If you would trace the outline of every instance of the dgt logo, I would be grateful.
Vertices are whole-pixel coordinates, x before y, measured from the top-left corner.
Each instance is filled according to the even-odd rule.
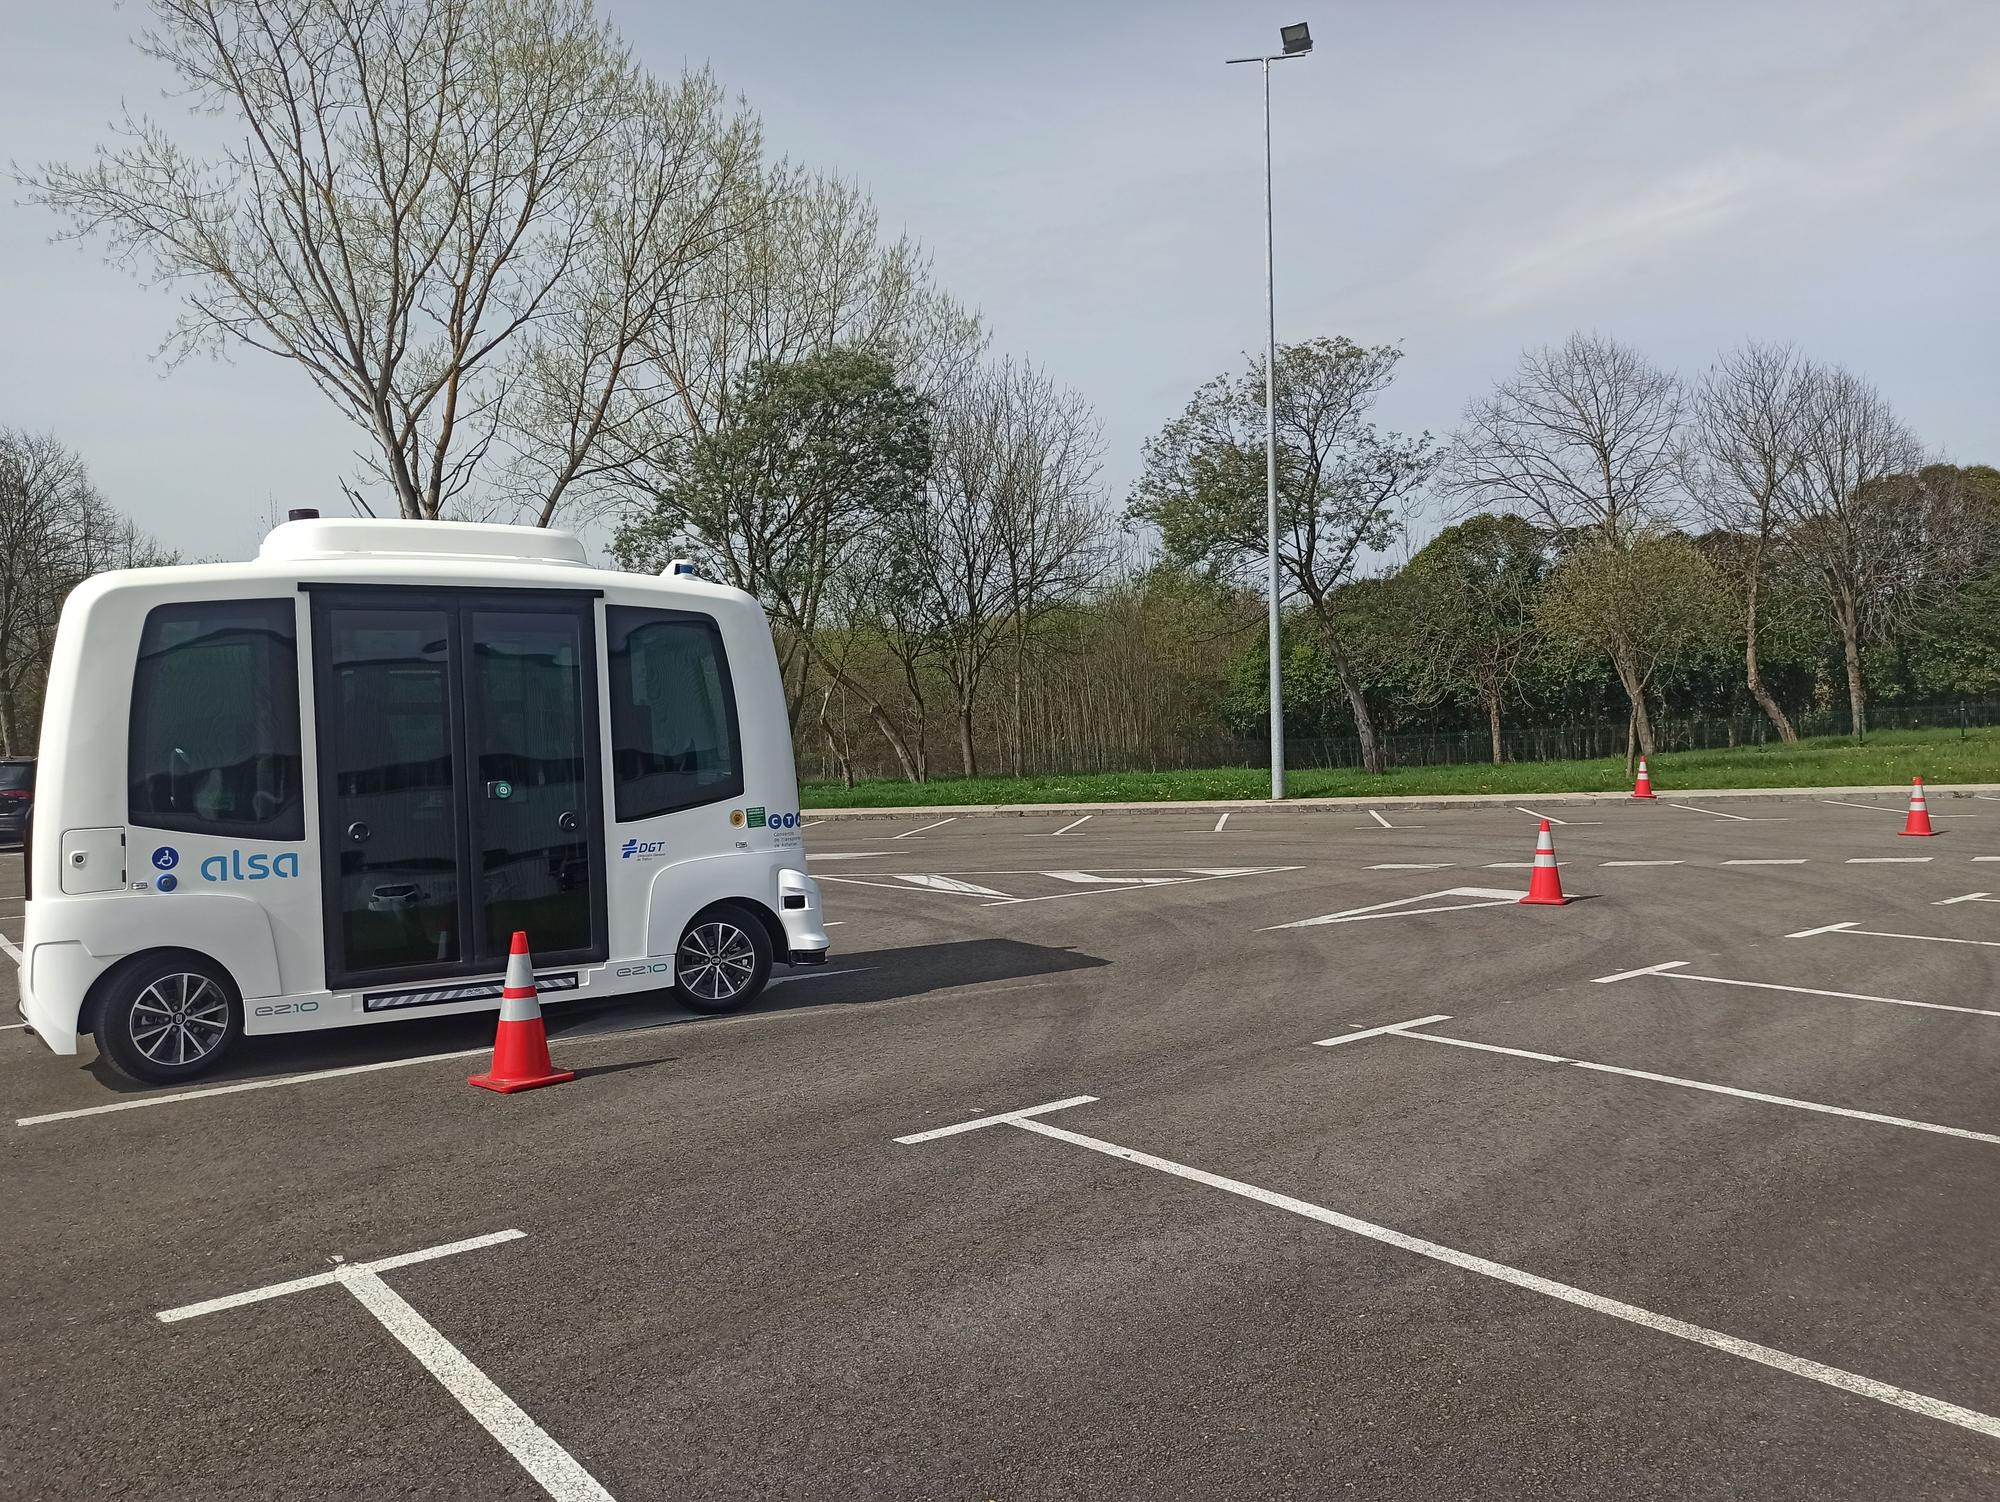
[[[663,840],[642,841],[635,838],[626,840],[621,850],[621,859],[647,858],[664,852],[667,843]]]

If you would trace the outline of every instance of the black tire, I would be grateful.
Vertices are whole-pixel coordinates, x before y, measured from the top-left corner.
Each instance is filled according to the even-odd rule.
[[[755,999],[767,983],[773,960],[772,944],[763,922],[739,904],[719,903],[696,915],[683,932],[675,953],[675,995],[685,1005],[707,1014],[732,1012]]]
[[[241,1003],[229,974],[207,958],[185,951],[163,951],[129,960],[110,976],[93,1026],[100,1055],[123,1076],[150,1083],[172,1083],[194,1078],[214,1068],[233,1046],[241,1030]]]

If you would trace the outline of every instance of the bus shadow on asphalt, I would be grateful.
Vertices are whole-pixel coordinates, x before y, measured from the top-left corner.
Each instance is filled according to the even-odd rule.
[[[754,1017],[915,998],[959,988],[1038,978],[1103,967],[1111,962],[1070,949],[1003,938],[979,938],[844,954],[823,969],[780,970],[759,1000],[728,1017]],[[423,1020],[412,1019],[370,1027],[241,1039],[226,1065],[187,1083],[189,1089],[328,1070],[388,1065],[465,1051],[491,1047],[495,1026],[494,1013]],[[666,990],[606,1000],[551,1005],[544,1014],[551,1042],[716,1020],[681,1004]],[[157,1092],[161,1087],[130,1082],[94,1056],[84,1068],[105,1090],[120,1094]]]

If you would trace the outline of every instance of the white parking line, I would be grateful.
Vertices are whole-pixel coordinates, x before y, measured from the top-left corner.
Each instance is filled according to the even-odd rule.
[[[1904,813],[1905,810],[1883,805],[1865,805],[1844,800],[1828,799],[1816,800],[1831,806],[1837,806],[1861,809],[1869,811],[1897,814]]]
[[[1365,867],[1366,870],[1387,870],[1424,871],[1450,868],[1455,863],[1380,863]]]
[[[1803,938],[1835,933],[1845,933],[1864,936],[2000,948],[2000,940],[1974,939],[1860,929],[1856,920],[1826,925],[1786,935],[1787,938]]]
[[[2000,1018],[2000,1010],[1923,1001],[1792,985],[1710,976],[1680,972],[1689,961],[1673,961],[1654,966],[1596,978],[1593,984],[1609,984],[1646,976],[1658,976],[1663,979],[1685,981],[1902,1006]]]
[[[1895,857],[1877,856],[1879,857],[1853,857],[1846,860],[1846,864],[1872,864],[1895,863],[1900,864],[1929,863],[1934,857],[1926,856],[1917,856]]]
[[[1055,831],[1035,834],[1026,837],[1053,837],[1067,834],[1095,816],[1087,814]]]
[[[4,934],[0,934],[0,950],[4,950],[16,963],[21,963],[24,959],[22,951],[9,939]]]
[[[895,873],[895,880],[922,888],[958,894],[994,898],[1009,895],[995,889],[943,875],[908,873]]]
[[[902,1145],[912,1145],[938,1140],[995,1124],[1014,1123],[1039,1115],[1096,1101],[1096,1096],[1080,1095],[1014,1111],[981,1116],[946,1126],[895,1138],[895,1142]]]
[[[1289,1196],[1012,1113],[1011,1118],[997,1118],[1018,1129],[1224,1192],[1493,1280],[1840,1390],[1999,1439],[2000,1418],[1655,1312]]]
[[[1780,859],[1764,858],[1742,858],[1726,860],[1721,863],[1726,866],[1785,866],[1802,865],[1807,863],[1806,858],[1784,858]]]
[[[1007,898],[997,901],[983,903],[982,906],[1016,905],[1108,895],[1150,889],[1151,884],[1136,883],[1129,885],[1095,887],[1076,891],[1067,891],[1026,898]],[[1276,874],[1303,868],[1293,867],[1247,868],[1210,872],[1165,884],[1174,886],[1198,884],[1249,875]]]
[[[1221,833],[1231,816],[1230,812],[1225,812],[1218,819],[1214,827],[1214,832]]]
[[[948,817],[903,833],[890,837],[896,840],[906,839],[955,821],[958,816],[950,816]]]
[[[523,1231],[509,1230],[408,1254],[361,1263],[337,1265],[333,1271],[157,1313],[160,1322],[173,1323],[334,1283],[344,1287],[425,1367],[555,1502],[612,1502],[611,1496],[572,1456],[411,1305],[384,1282],[379,1272],[522,1238]]]
[[[1450,1014],[1436,1014],[1400,1023],[1368,1028],[1317,1041],[1314,1046],[1329,1047],[1444,1021],[1451,1020]]]
[[[1668,803],[1664,806],[1687,811],[1700,812],[1717,818],[1742,822],[1753,822],[1756,821],[1746,816],[1710,809],[1698,806]]]
[[[1996,898],[1985,892],[1975,892],[1956,897],[1936,901],[1931,905],[1953,905],[1968,902],[2000,902],[2000,898]]]
[[[1685,863],[1680,859],[1665,859],[1663,860],[1612,860],[1599,863],[1605,867],[1645,867],[1674,866]]]
[[[1406,897],[1312,918],[1262,928],[1256,931],[1266,932],[1367,920],[1457,911],[1518,903],[1524,894],[1517,891],[1485,888],[1460,887]],[[1481,900],[1418,908],[1412,904],[1431,902],[1437,899],[1467,897]]]
[[[1544,819],[1551,824],[1561,826],[1570,824],[1589,825],[1601,824],[1603,821],[1586,820],[1571,821],[1540,813],[1522,806],[1515,806],[1516,810],[1537,819]]]
[[[1752,1091],[1736,1087],[1517,1048],[1409,1030],[1415,1024],[1405,1024],[1397,1028],[1383,1030],[1382,1035],[1562,1065],[1737,1098],[1996,1145],[2000,1145],[2000,1136],[1968,1129]]]
[[[1394,827],[1382,814],[1370,808],[1368,811],[1370,815],[1381,828],[1390,829]]]

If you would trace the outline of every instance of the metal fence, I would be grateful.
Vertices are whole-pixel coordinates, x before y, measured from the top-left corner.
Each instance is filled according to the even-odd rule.
[[[1128,771],[1161,771],[1269,765],[1268,741],[1264,738],[1182,737],[1163,744],[1121,744],[1114,740],[1074,749],[1059,757],[1040,756],[1030,772],[1055,775]],[[1514,762],[1622,757],[1626,751],[1627,724],[1608,721],[1502,730],[1502,759]],[[1768,719],[1760,713],[1721,718],[1653,720],[1655,741],[1662,753],[1776,744],[1778,737]],[[1426,766],[1491,762],[1490,731],[1481,728],[1381,736],[1389,765]],[[1870,708],[1869,730],[1921,729],[1966,732],[1972,727],[2000,725],[2000,700],[1970,700],[1950,703]],[[1358,737],[1287,737],[1286,762],[1291,768],[1342,768],[1362,765]],[[1790,716],[1800,736],[1847,735],[1849,720],[1845,706],[1800,711]],[[806,780],[838,781],[839,774],[819,746],[799,747],[799,771]],[[892,760],[863,759],[854,766],[859,779],[896,779],[900,774]],[[933,762],[933,777],[955,777],[955,757],[948,753]]]

